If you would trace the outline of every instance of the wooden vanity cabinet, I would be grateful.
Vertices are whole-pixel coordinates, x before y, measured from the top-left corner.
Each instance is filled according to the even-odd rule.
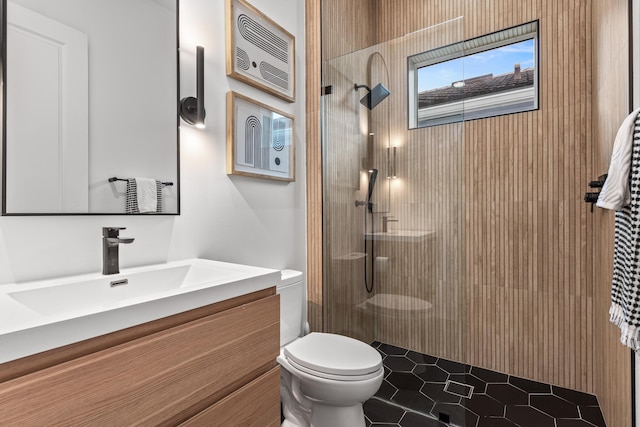
[[[68,346],[0,365],[0,425],[23,426],[130,426],[137,425],[160,426],[280,426],[279,368],[276,361],[279,350],[279,296],[271,288]]]

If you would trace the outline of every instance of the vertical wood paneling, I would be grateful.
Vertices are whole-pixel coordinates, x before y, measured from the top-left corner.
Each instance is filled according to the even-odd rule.
[[[305,80],[306,108],[306,170],[307,244],[307,279],[308,319],[311,329],[317,331],[323,329],[322,318],[323,297],[322,288],[322,185],[321,177],[322,173],[321,143],[320,134],[320,103],[321,71],[320,67],[321,45],[321,35],[320,0],[305,0],[305,12],[306,76]]]
[[[606,170],[614,134],[627,109],[626,92],[627,70],[626,41],[626,0],[581,0],[524,0],[518,3],[507,0],[397,0],[393,2],[372,0],[368,9],[359,0],[357,10],[337,0],[323,0],[334,11],[328,19],[340,22],[323,33],[323,54],[329,59],[464,15],[463,38],[470,38],[536,19],[540,19],[540,107],[538,111],[467,122],[461,127],[447,126],[407,132],[404,62],[386,51],[391,70],[391,131],[398,142],[398,167],[401,178],[392,184],[391,213],[401,220],[401,229],[438,228],[438,239],[422,247],[376,246],[395,261],[381,279],[383,291],[423,296],[436,304],[433,316],[407,321],[377,318],[374,337],[502,372],[598,394],[609,426],[630,426],[629,354],[618,342],[618,330],[608,323],[613,216],[598,210],[591,215],[582,200],[587,183]],[[308,136],[308,155],[320,156],[319,132]],[[403,266],[400,260],[420,257],[424,269]],[[311,242],[310,265],[322,257],[315,242]],[[308,180],[320,185],[320,171],[309,172]],[[308,70],[320,70],[320,57],[308,62]],[[374,25],[354,32],[365,21],[364,16],[374,19]],[[310,218],[320,213],[321,205],[308,205]],[[435,34],[427,42],[442,43],[447,36]],[[316,220],[314,238],[321,236],[321,227]],[[319,98],[307,105],[317,112]],[[415,39],[410,45],[417,48],[426,41]],[[324,298],[331,298],[330,281]],[[309,285],[319,290],[321,281]],[[341,323],[358,319],[343,317]],[[308,94],[318,90],[310,86]]]
[[[629,112],[628,63],[627,0],[593,0],[592,36],[593,54],[593,151],[590,159],[594,178],[607,171],[614,138],[619,125]],[[592,217],[595,243],[592,253],[592,273],[594,278],[592,315],[594,319],[593,330],[596,340],[594,369],[596,381],[595,388],[608,426],[631,426],[631,409],[629,403],[631,399],[630,351],[619,343],[620,330],[607,321],[610,302],[611,267],[613,263],[613,230],[614,216],[612,212],[596,209]]]

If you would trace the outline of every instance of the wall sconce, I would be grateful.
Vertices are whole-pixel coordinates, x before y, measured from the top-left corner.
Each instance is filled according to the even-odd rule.
[[[387,178],[397,178],[396,169],[396,146],[392,147],[387,147],[388,174]]]
[[[204,120],[206,115],[204,105],[204,47],[200,46],[197,46],[196,57],[196,97],[185,97],[180,100],[180,117],[187,123],[193,125],[199,128],[204,128],[205,126]]]

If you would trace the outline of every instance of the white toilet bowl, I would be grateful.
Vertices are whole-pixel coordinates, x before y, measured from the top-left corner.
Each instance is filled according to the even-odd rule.
[[[340,335],[321,333],[311,333],[284,346],[277,360],[281,367],[281,398],[286,419],[282,427],[365,427],[362,404],[376,393],[382,382],[384,374],[381,356],[374,348],[360,341]]]
[[[285,420],[281,427],[365,427],[362,403],[374,395],[382,383],[384,372],[381,357],[377,350],[360,341],[340,335],[321,333],[312,333],[305,336],[306,314],[305,284],[301,272],[290,270],[283,270],[281,283],[277,287],[277,291],[280,296],[281,353],[277,360],[281,367],[281,398]]]

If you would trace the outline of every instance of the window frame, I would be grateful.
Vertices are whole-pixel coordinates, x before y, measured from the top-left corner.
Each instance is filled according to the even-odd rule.
[[[540,48],[539,31],[540,25],[538,19],[494,32],[413,55],[407,58],[408,124],[409,130],[463,121],[465,113],[472,112],[477,113],[489,106],[501,105],[505,107],[531,97],[530,92],[533,90],[533,107],[515,111],[494,113],[487,112],[487,114],[472,118],[471,120],[538,110],[539,106],[539,55]],[[428,108],[436,113],[428,115],[434,119],[441,119],[441,122],[419,127],[418,90],[418,69],[429,66],[522,42],[527,40],[534,40],[534,76],[533,89],[528,88],[500,93],[483,95]],[[510,37],[508,33],[516,33]]]

